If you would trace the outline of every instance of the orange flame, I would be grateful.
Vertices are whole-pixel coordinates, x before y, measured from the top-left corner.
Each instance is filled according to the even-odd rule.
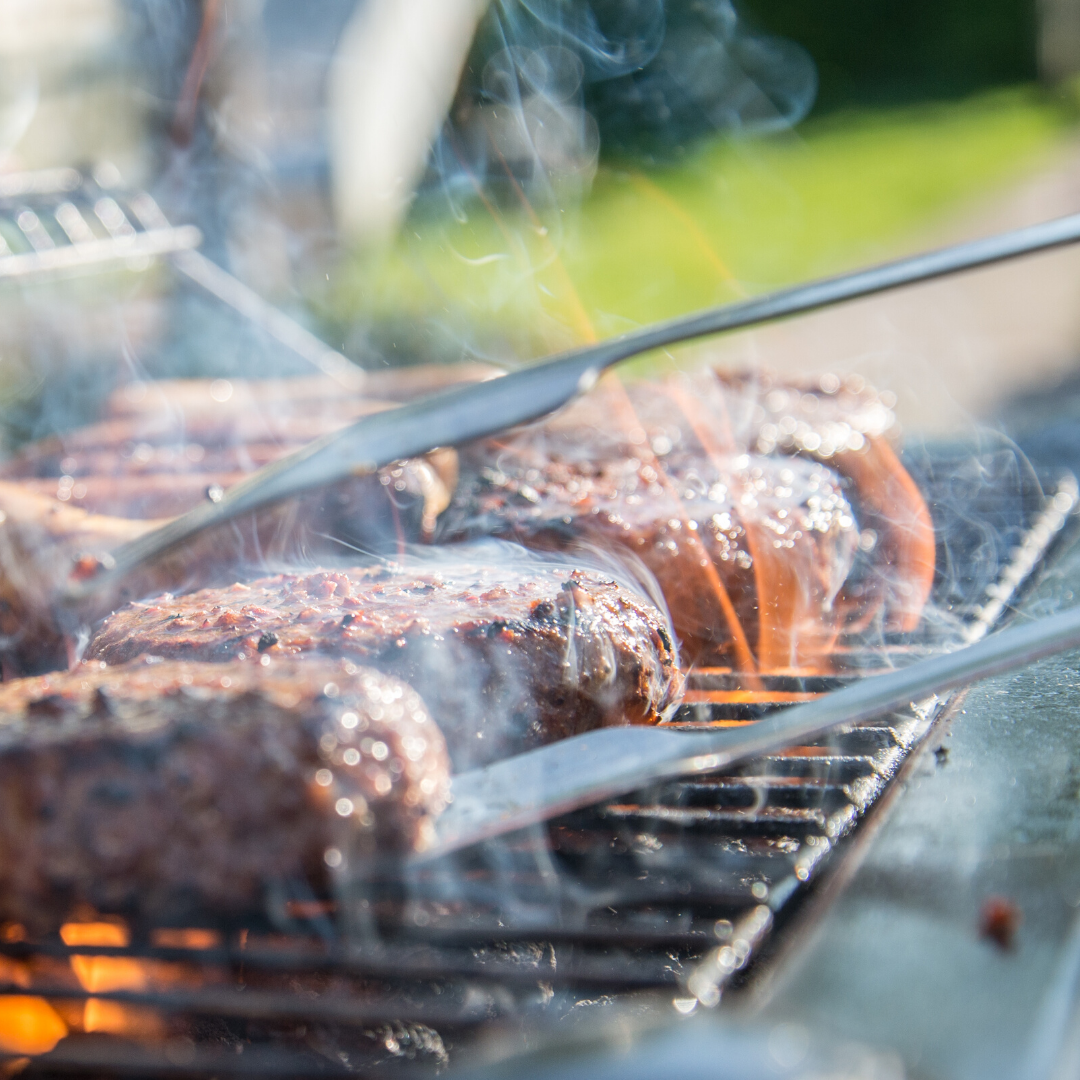
[[[75,955],[70,958],[71,966],[82,987],[93,993],[108,993],[116,991],[137,991],[146,989],[150,975],[159,973],[157,969],[165,966],[148,961],[125,957]],[[162,1030],[162,1022],[153,1010],[110,1000],[90,997],[85,1003],[82,1020],[82,1030],[136,1037],[156,1037]],[[115,922],[65,923],[60,932],[62,940],[69,946],[127,947],[131,937],[126,927]]]
[[[216,930],[201,928],[160,928],[153,931],[151,937],[152,943],[160,948],[203,950],[214,948],[221,944],[221,935]]]
[[[0,1051],[10,1054],[37,1055],[49,1052],[68,1034],[68,1028],[54,1008],[43,997],[12,995],[0,997]]]
[[[688,528],[684,530],[685,541],[693,553],[695,559],[687,561],[696,563],[705,580],[705,585],[715,597],[731,634],[736,661],[741,671],[747,674],[751,688],[758,688],[756,681],[757,666],[743,627],[727,590],[708,551],[694,531]],[[633,403],[622,384],[615,375],[607,375],[605,380],[615,392],[613,399],[615,406],[622,414],[622,420],[627,430],[640,425]],[[682,508],[682,503],[662,465],[646,442],[640,449],[640,454],[655,471],[661,484],[672,498],[684,525],[688,520]]]

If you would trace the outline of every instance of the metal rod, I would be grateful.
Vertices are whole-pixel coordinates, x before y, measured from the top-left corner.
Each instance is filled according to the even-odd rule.
[[[19,279],[62,273],[104,263],[155,257],[181,251],[187,254],[196,254],[188,250],[201,244],[202,235],[196,227],[191,225],[150,230],[129,236],[96,240],[0,257],[0,280]]]
[[[365,372],[341,353],[331,348],[289,316],[266,301],[251,289],[198,251],[186,250],[175,254],[170,261],[183,274],[217,299],[244,316],[349,391],[357,392],[363,389]]]
[[[114,551],[110,568],[85,581],[62,584],[59,602],[76,605],[114,593],[125,574],[188,540],[197,533],[268,504],[442,446],[455,445],[543,417],[593,386],[602,371],[625,359],[679,342],[741,328],[1080,241],[1080,214],[880,265],[661,323],[550,359],[487,382],[453,390],[363,419],[257,471],[228,490],[220,501],[200,506]]]
[[[1039,659],[1080,647],[1080,606],[988,636],[982,641],[883,675],[873,676],[809,702],[790,707],[744,727],[699,733],[665,730],[661,727],[608,728],[578,736],[455,777],[452,783],[453,801],[436,823],[437,839],[433,847],[417,858],[422,862],[460,848],[631,791],[666,778],[723,769],[744,760],[816,739],[837,728],[858,723],[986,678],[1021,668]]]
[[[365,377],[363,369],[322,341],[292,318],[269,303],[241,281],[197,250],[177,251],[171,260],[175,268],[211,295],[249,320],[349,391],[357,392],[362,389]],[[130,206],[144,228],[159,230],[170,226],[167,217],[149,193],[141,192],[130,199]]]

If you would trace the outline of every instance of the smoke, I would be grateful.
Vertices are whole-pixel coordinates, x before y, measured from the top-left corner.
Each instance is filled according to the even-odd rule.
[[[712,3],[670,4],[665,39],[653,58],[640,69],[595,84],[589,102],[599,121],[607,151],[665,158],[685,151],[693,140],[709,133],[756,134],[786,129],[803,119],[813,104],[817,88],[816,70],[810,56],[798,45],[782,39],[755,34],[742,23],[728,0]]]
[[[464,193],[480,194],[518,180],[532,199],[565,194],[559,209],[588,190],[600,153],[655,157],[684,152],[696,138],[712,133],[762,133],[792,126],[808,113],[817,90],[813,60],[795,43],[754,34],[741,22],[729,0],[687,4],[681,0],[569,3],[564,0],[497,0],[477,35],[456,106],[433,154],[428,186],[448,193],[452,203]]]

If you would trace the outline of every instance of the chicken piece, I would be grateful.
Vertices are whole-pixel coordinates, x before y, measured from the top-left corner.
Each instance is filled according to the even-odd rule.
[[[671,636],[661,611],[634,590],[596,572],[525,559],[509,545],[493,543],[472,554],[477,562],[446,555],[436,563],[277,575],[228,588],[165,596],[120,609],[106,618],[89,643],[87,657],[118,664],[140,654],[197,660],[327,653],[362,663],[406,680],[424,697],[447,740],[457,770],[483,764],[536,745],[606,725],[659,722],[675,704],[682,684]]]
[[[448,765],[443,738],[415,691],[394,678],[344,662],[315,657],[303,661],[255,658],[225,665],[139,660],[117,667],[87,662],[70,671],[0,685],[0,915],[37,931],[55,929],[78,904],[135,918],[182,918],[203,911],[231,917],[260,909],[269,886],[296,880],[325,895],[329,867],[377,855],[420,851],[433,837],[433,822],[448,798]]]

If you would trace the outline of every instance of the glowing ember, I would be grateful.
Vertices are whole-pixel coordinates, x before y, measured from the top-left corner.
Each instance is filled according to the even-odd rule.
[[[13,995],[0,997],[0,1051],[11,1054],[39,1055],[51,1051],[61,1039],[68,1035],[68,1028],[54,1008],[43,998],[31,996]]]

